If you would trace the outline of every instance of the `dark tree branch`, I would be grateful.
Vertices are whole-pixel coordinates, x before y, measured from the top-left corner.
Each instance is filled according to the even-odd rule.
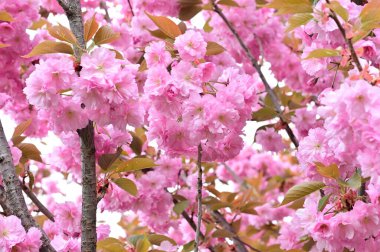
[[[269,96],[275,107],[275,109],[278,114],[281,121],[285,126],[285,129],[291,141],[292,141],[296,148],[298,148],[299,144],[298,140],[295,136],[292,130],[289,125],[283,117],[282,112],[281,105],[279,99],[275,93],[271,88],[262,71],[259,63],[254,57],[249,49],[245,44],[230,21],[229,21],[220,8],[213,0],[212,2],[214,10],[222,19],[237,40],[249,59],[252,65],[256,70],[258,72],[259,76],[265,87],[266,91],[269,95]]]
[[[105,20],[109,23],[111,22],[111,18],[110,18],[107,6],[105,1],[101,1],[100,4],[100,8],[101,8],[105,11],[105,15],[104,16]]]
[[[243,242],[238,236],[235,231],[230,224],[229,224],[221,213],[217,211],[210,211],[210,212],[212,216],[219,225],[225,230],[232,234],[232,236],[231,238],[234,244],[235,244],[236,250],[238,252],[248,252],[248,251],[245,246],[249,247],[252,251],[258,252],[262,252],[248,244]]]
[[[198,146],[198,155],[197,164],[198,170],[197,191],[197,202],[198,214],[196,234],[195,241],[195,252],[198,252],[198,248],[200,244],[200,236],[201,230],[200,232],[201,227],[202,213],[202,166],[201,162],[202,158],[202,147],[200,143]]]
[[[129,7],[131,11],[132,16],[134,16],[134,13],[132,5],[130,0],[128,0]]]
[[[93,124],[90,120],[88,124],[85,128],[77,130],[80,140],[81,155],[82,177],[82,205],[81,228],[81,252],[95,252],[96,250],[97,237],[96,232],[96,212],[97,208],[96,171],[95,155],[94,132]],[[80,62],[81,53],[86,47],[84,39],[84,31],[80,0],[57,0],[65,12],[69,21],[71,30],[75,36],[79,44],[79,46],[75,48],[75,54],[77,62]]]
[[[20,183],[24,192],[37,207],[39,210],[41,212],[50,220],[54,222],[55,222],[54,216],[40,201],[36,196],[30,189],[29,187],[24,184],[20,181]]]
[[[5,206],[8,210],[4,209],[5,212],[9,211],[13,215],[17,216],[21,221],[24,228],[28,230],[32,227],[36,227],[40,229],[42,234],[41,241],[42,239],[43,244],[40,251],[56,251],[50,244],[50,240],[45,233],[38,225],[31,215],[28,209],[24,198],[22,193],[22,189],[16,172],[11,153],[10,148],[6,139],[1,121],[0,122],[0,172],[2,176],[4,186],[5,194],[5,200],[4,202]]]

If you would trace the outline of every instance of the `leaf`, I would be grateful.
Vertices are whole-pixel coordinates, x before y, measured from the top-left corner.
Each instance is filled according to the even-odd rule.
[[[35,178],[32,172],[28,171],[27,172],[29,178],[29,182],[28,185],[30,190],[33,190],[33,186],[35,181]]]
[[[136,252],[148,252],[151,245],[151,244],[147,238],[142,239],[138,240],[136,247]]]
[[[11,14],[6,11],[2,10],[1,12],[0,10],[0,21],[8,22],[12,22],[14,20]]]
[[[331,194],[329,194],[324,196],[319,200],[318,205],[318,210],[319,212],[323,211],[323,210],[327,204],[329,200],[329,199],[331,196]]]
[[[316,58],[331,57],[340,56],[341,54],[339,50],[331,49],[316,49],[309,53],[309,55],[303,60],[314,58]]]
[[[282,14],[286,14],[307,13],[312,13],[313,11],[311,2],[308,0],[274,0],[264,6],[268,8],[273,8],[278,10],[277,14],[281,15]]]
[[[98,31],[96,33],[94,39],[95,44],[98,45],[110,43],[116,40],[120,37],[120,33],[118,33],[114,32],[110,26],[106,25],[103,25],[105,26],[100,27]]]
[[[171,238],[164,235],[158,234],[151,234],[147,236],[147,237],[150,243],[154,245],[159,245],[164,241],[168,241],[173,245],[177,245],[177,243]]]
[[[120,60],[124,60],[124,58],[121,52],[115,49],[108,49],[111,51],[115,53],[115,58]]]
[[[265,107],[255,112],[253,112],[252,116],[252,120],[257,121],[266,121],[277,117],[278,115],[278,114],[274,109],[267,107]]]
[[[179,215],[181,215],[184,210],[189,206],[189,201],[187,200],[186,200],[176,203],[174,207],[173,208],[174,212],[178,214]]]
[[[183,21],[187,21],[189,20],[199,13],[203,8],[201,6],[197,5],[194,5],[190,6],[184,6],[180,8],[179,17],[179,19]]]
[[[313,17],[312,14],[308,13],[297,13],[290,17],[288,21],[288,26],[286,30],[286,32],[292,31],[294,29],[302,25],[304,25],[308,23]]]
[[[212,237],[217,238],[225,238],[232,237],[233,235],[232,233],[224,229],[219,229],[215,231],[214,231],[212,235]]]
[[[327,178],[334,179],[338,179],[340,175],[339,169],[337,165],[336,164],[332,164],[328,166],[326,166],[322,163],[318,162],[315,162],[316,168],[318,173],[323,176]]]
[[[173,21],[166,17],[162,16],[155,16],[151,15],[147,12],[145,12],[147,16],[151,19],[162,32],[171,38],[174,39],[178,36],[182,34],[181,30],[179,28]]]
[[[304,182],[300,184],[296,185],[289,189],[285,196],[284,200],[282,201],[281,205],[284,205],[306,196],[326,186],[323,182],[313,181],[309,182]]]
[[[182,252],[190,252],[194,250],[195,245],[195,241],[193,241],[195,240],[191,241],[183,245],[183,247]]]
[[[225,48],[219,44],[215,42],[207,42],[207,46],[206,53],[207,56],[216,55],[224,52],[225,50]]]
[[[354,41],[356,41],[362,37],[366,36],[370,32],[374,29],[378,27],[380,22],[380,13],[379,8],[380,4],[380,0],[372,0],[364,6],[360,14],[360,19],[361,23],[360,28],[362,32],[362,33],[358,38],[354,38]]]
[[[79,43],[77,41],[77,40],[71,30],[61,25],[57,25],[59,26],[52,26],[47,29],[50,35],[55,38],[59,39],[59,40],[67,42],[74,45]]]
[[[84,38],[85,42],[87,42],[92,39],[92,38],[95,34],[97,31],[99,27],[99,25],[96,20],[95,17],[95,15],[94,14],[92,18],[87,20],[84,25]]]
[[[3,48],[11,46],[8,44],[0,43],[0,48]]]
[[[49,41],[44,41],[34,47],[30,53],[26,55],[25,55],[21,57],[28,58],[39,55],[55,53],[63,53],[73,55],[74,53],[73,49],[72,48],[69,44],[63,42],[59,42],[53,41],[47,40]]]
[[[328,2],[328,7],[341,17],[345,22],[347,22],[349,18],[349,14],[347,10],[337,1],[333,1],[329,3]]]
[[[104,170],[106,170],[111,167],[112,164],[117,160],[121,153],[121,148],[118,148],[117,152],[116,153],[104,154],[99,157],[98,162],[99,166]]]
[[[130,131],[130,133],[132,137],[132,141],[130,145],[130,147],[134,152],[135,154],[140,155],[141,155],[142,150],[144,142],[143,141],[135,132]]]
[[[20,136],[24,133],[31,124],[32,123],[32,119],[29,119],[27,120],[23,122],[22,122],[17,126],[16,127],[12,136],[12,140],[15,137]]]
[[[156,166],[157,166],[152,159],[148,158],[133,158],[127,161],[123,162],[122,162],[120,166],[116,168],[116,172],[128,172],[140,170],[148,168],[152,168]]]
[[[97,242],[97,250],[100,250],[106,252],[125,252],[124,243],[123,243],[118,239],[109,237],[109,238],[104,239]]]
[[[361,186],[361,177],[358,171],[357,170],[347,182],[347,185],[353,189],[359,189]]]
[[[138,192],[137,188],[135,184],[132,180],[125,178],[119,178],[115,180],[114,179],[114,183],[124,190],[130,194],[134,196],[136,196]]]
[[[236,1],[230,0],[221,0],[216,4],[230,6],[235,7],[239,7],[238,3],[234,2]]]
[[[40,162],[42,162],[41,153],[34,144],[28,143],[20,143],[17,147],[21,150],[22,154],[22,161],[30,160],[34,160]],[[20,161],[21,163],[21,160]]]
[[[12,139],[11,139],[13,143],[14,146],[16,146],[22,142],[22,141],[26,139],[26,136],[14,136],[16,137],[12,137]]]
[[[46,25],[48,28],[51,24],[44,18],[42,18],[37,21],[33,22],[31,26],[27,29],[33,30],[36,30],[41,28]]]
[[[132,235],[128,237],[128,242],[134,246],[135,248],[136,246],[138,241],[145,238],[145,236],[143,235]]]

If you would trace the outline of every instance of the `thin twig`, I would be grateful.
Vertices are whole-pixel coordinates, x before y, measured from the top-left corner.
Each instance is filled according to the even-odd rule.
[[[238,236],[233,228],[226,220],[223,215],[219,212],[214,210],[215,211],[210,211],[210,212],[212,216],[219,225],[225,230],[232,234],[231,240],[232,239],[236,247],[236,251],[239,252],[248,252],[248,251],[245,246],[249,247],[252,250],[256,252],[261,252],[259,249],[255,248],[248,244],[242,241]]]
[[[251,63],[258,73],[260,78],[262,81],[269,96],[275,107],[275,109],[278,114],[281,121],[285,126],[285,129],[291,141],[292,141],[296,148],[298,148],[299,144],[298,140],[294,134],[292,130],[284,118],[283,119],[281,105],[277,96],[270,86],[261,69],[261,67],[257,60],[254,57],[249,49],[243,41],[230,21],[229,21],[215,1],[212,1],[213,7],[215,12],[219,15],[238,41],[240,45],[245,52]]]
[[[345,41],[345,42],[348,46],[353,60],[359,72],[362,72],[363,69],[361,65],[358,57],[354,49],[353,44],[351,38],[347,38],[345,29],[344,29],[337,16],[334,10],[330,9],[331,14],[330,17],[334,20],[338,27],[338,28],[342,35]],[[331,2],[328,0],[325,1],[329,4]]]
[[[131,11],[132,16],[134,16],[133,8],[130,0],[128,0],[129,7]]]
[[[110,18],[107,6],[105,1],[101,1],[99,4],[101,9],[102,8],[105,12],[105,15],[104,16],[105,20],[109,23],[111,22],[111,18]]]
[[[39,210],[41,212],[50,220],[54,222],[55,222],[54,216],[40,201],[36,196],[30,189],[29,187],[24,184],[20,181],[20,183],[24,192],[37,207]]]
[[[183,211],[181,214],[183,218],[187,221],[191,228],[195,231],[197,230],[197,226],[193,220],[188,214],[186,211]],[[204,242],[205,238],[204,233],[200,232],[200,237]],[[214,248],[210,245],[207,247],[211,252],[215,252]],[[174,198],[173,199],[173,203],[176,204],[179,202]]]
[[[236,182],[238,182],[240,185],[246,189],[248,189],[248,187],[244,180],[238,176],[232,168],[225,163],[224,162],[222,163],[228,172],[232,175]]]
[[[198,214],[197,225],[195,241],[195,252],[198,252],[200,243],[200,236],[201,230],[200,232],[201,227],[202,213],[202,166],[201,162],[202,158],[202,147],[200,143],[198,146],[198,158],[197,162],[198,172],[197,189],[198,191],[197,198]]]

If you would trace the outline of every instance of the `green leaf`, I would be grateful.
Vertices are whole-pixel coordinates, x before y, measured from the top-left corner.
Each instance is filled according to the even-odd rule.
[[[224,52],[225,50],[226,49],[222,46],[215,42],[207,42],[207,46],[206,53],[207,56],[216,55]]]
[[[266,121],[277,117],[278,115],[278,114],[274,109],[267,107],[265,107],[255,112],[253,112],[252,116],[252,120],[255,121]]]
[[[339,50],[331,49],[316,49],[309,53],[309,55],[303,60],[314,58],[332,57],[339,56],[341,55],[341,52]]]
[[[282,15],[280,14],[285,14],[306,13],[311,13],[313,12],[312,5],[310,1],[311,0],[274,0],[264,6],[268,8],[273,8],[278,10],[277,14]]]
[[[116,40],[120,37],[120,33],[118,33],[114,32],[110,26],[106,25],[100,27],[98,31],[96,33],[94,37],[94,41],[96,45],[98,45],[110,43]]]
[[[312,14],[308,13],[297,13],[290,17],[288,21],[288,26],[286,30],[286,32],[292,31],[294,29],[302,25],[304,25],[308,23],[313,17]]]
[[[130,147],[134,152],[135,154],[140,155],[141,155],[142,150],[144,142],[135,132],[130,131],[129,133],[130,133],[132,137],[132,141],[130,145]]]
[[[182,252],[190,252],[194,250],[195,245],[195,241],[193,241],[195,240],[191,241],[187,243],[183,246]]]
[[[123,243],[118,239],[109,237],[109,238],[104,239],[97,242],[97,250],[100,250],[106,252],[125,252],[124,243]]]
[[[353,39],[355,41],[359,40],[359,39],[364,37],[369,34],[372,30],[379,27],[380,19],[380,13],[379,8],[380,4],[380,0],[372,0],[364,6],[361,13],[360,14],[360,26],[361,34]]]
[[[349,14],[347,10],[337,1],[333,1],[329,3],[328,2],[328,7],[341,17],[345,22],[347,22],[349,18]]]
[[[125,178],[119,178],[115,180],[114,179],[114,183],[124,190],[131,194],[131,195],[136,196],[138,192],[137,188],[135,184],[132,180]]]
[[[313,181],[309,181],[311,182],[304,182],[300,184],[296,185],[289,189],[285,196],[284,200],[282,201],[281,205],[284,205],[294,201],[302,198],[326,186],[323,182]]]
[[[336,164],[332,164],[328,166],[326,166],[322,163],[318,162],[315,162],[317,172],[322,176],[326,177],[327,178],[334,179],[338,179],[340,176],[340,174],[338,166]]]
[[[222,5],[230,6],[235,7],[239,7],[238,3],[234,2],[236,1],[230,0],[221,0],[217,2],[217,4]]]
[[[136,250],[136,252],[148,252],[151,245],[151,244],[147,238],[143,238],[145,239],[141,239],[137,241]]]
[[[132,235],[128,237],[128,242],[134,246],[135,247],[137,246],[137,242],[140,240],[145,238],[145,236],[143,235]]]
[[[152,159],[148,158],[133,158],[129,160],[121,163],[116,169],[116,172],[127,172],[136,171],[148,168],[152,168],[156,166],[157,166]]]
[[[177,243],[171,238],[164,235],[158,234],[151,234],[147,236],[147,237],[151,244],[155,245],[159,245],[164,241],[168,241],[173,245],[177,245]]]
[[[178,215],[182,214],[182,213],[189,205],[189,201],[187,200],[183,200],[185,201],[181,201],[175,204],[175,206],[173,208],[174,212],[178,214]]]
[[[174,39],[178,36],[182,34],[181,30],[179,28],[173,21],[166,17],[162,16],[154,16],[146,12],[145,12],[148,17],[156,24],[161,31],[171,38]]]
[[[57,53],[61,53],[73,55],[74,53],[73,49],[72,49],[71,45],[68,44],[64,42],[59,42],[47,40],[42,42],[34,47],[30,53],[26,55],[25,55],[21,57],[28,58],[39,55]]]
[[[361,177],[358,171],[357,170],[347,182],[347,185],[353,189],[359,189],[361,186]]]
[[[319,200],[318,205],[318,210],[319,212],[323,211],[323,210],[328,203],[329,199],[331,196],[331,194],[329,194],[324,196]]]

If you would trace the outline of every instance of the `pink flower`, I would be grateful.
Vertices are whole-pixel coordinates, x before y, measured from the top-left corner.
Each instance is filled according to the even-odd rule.
[[[10,146],[12,147],[10,147],[13,160],[14,165],[16,165],[19,163],[21,156],[22,158],[22,153],[20,149],[16,147]]]
[[[178,51],[181,58],[186,61],[194,61],[194,60],[203,58],[205,56],[207,44],[204,40],[202,35],[200,32],[192,30],[187,30],[185,33],[177,37],[176,38],[174,44],[175,47]]]
[[[7,217],[1,216],[0,217],[0,247],[8,249],[10,249],[17,244],[21,242],[25,239],[26,235],[26,233],[21,223],[20,219],[13,215]]]
[[[24,241],[16,246],[15,249],[16,251],[25,252],[38,252],[42,244],[41,237],[42,235],[40,230],[34,227],[33,227],[29,229],[27,233]]]
[[[172,59],[170,54],[165,48],[165,42],[161,41],[157,41],[159,42],[152,42],[145,50],[145,55],[144,57],[149,68],[154,67],[167,67],[171,61]]]
[[[268,128],[264,130],[259,130],[256,135],[256,142],[262,145],[263,149],[267,151],[272,151],[277,152],[282,150],[286,147],[282,141],[282,137],[272,128]]]

